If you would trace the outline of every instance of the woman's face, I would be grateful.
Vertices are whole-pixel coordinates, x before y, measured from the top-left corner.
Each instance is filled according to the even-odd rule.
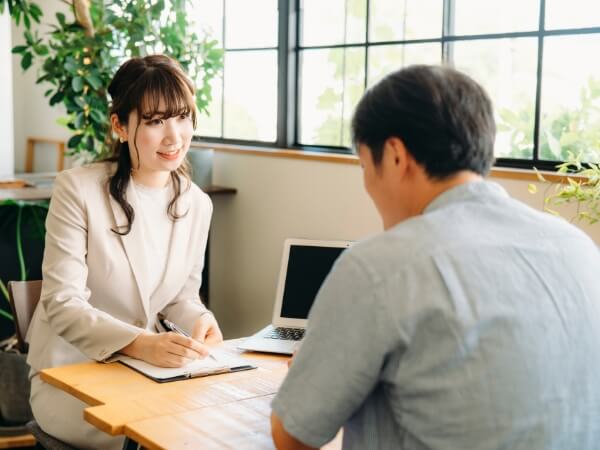
[[[152,117],[139,117],[135,110],[130,113],[127,127],[128,133],[128,141],[133,170],[140,175],[145,177],[162,172],[170,172],[176,170],[181,164],[189,148],[194,131],[191,115],[187,114],[172,117],[165,119],[160,112],[165,110],[164,102],[160,101],[158,113]],[[135,132],[137,126],[137,136]]]

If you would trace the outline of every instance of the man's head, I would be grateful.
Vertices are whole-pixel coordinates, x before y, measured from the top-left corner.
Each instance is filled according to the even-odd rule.
[[[365,171],[365,185],[380,212],[387,228],[406,218],[420,213],[427,203],[440,193],[452,186],[487,174],[493,162],[493,149],[496,131],[491,101],[482,87],[469,77],[449,67],[417,65],[408,67],[391,74],[367,91],[356,107],[352,123],[353,138]]]

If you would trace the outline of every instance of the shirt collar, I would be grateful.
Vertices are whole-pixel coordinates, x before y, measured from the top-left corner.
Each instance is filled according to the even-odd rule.
[[[470,200],[485,201],[485,199],[500,198],[508,198],[508,194],[503,187],[496,183],[482,180],[464,183],[447,190],[440,194],[432,201],[428,204],[424,211],[426,213],[442,208],[449,204],[462,202]]]

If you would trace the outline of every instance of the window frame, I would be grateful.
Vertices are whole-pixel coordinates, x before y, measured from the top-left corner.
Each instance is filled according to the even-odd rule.
[[[592,34],[600,34],[600,27],[570,28],[546,30],[545,25],[546,0],[539,0],[538,30],[529,31],[467,35],[455,35],[452,30],[455,0],[443,0],[442,32],[440,37],[423,39],[381,41],[371,42],[369,36],[371,0],[366,0],[366,14],[365,41],[361,43],[301,46],[300,0],[278,0],[278,22],[277,54],[278,68],[276,140],[272,142],[213,137],[196,135],[193,140],[208,143],[214,143],[252,146],[270,148],[284,148],[294,150],[348,155],[353,153],[350,148],[338,146],[316,145],[303,144],[299,142],[300,120],[300,104],[299,97],[301,81],[300,66],[301,52],[305,50],[339,48],[365,48],[364,80],[365,90],[368,85],[369,48],[377,46],[430,43],[439,43],[441,47],[441,64],[450,64],[453,42],[526,37],[537,39],[536,88],[534,104],[533,155],[531,159],[508,158],[502,157],[496,158],[494,166],[521,169],[531,169],[535,168],[546,171],[556,171],[556,165],[563,161],[549,161],[539,159],[541,104],[544,41],[546,37],[566,35],[570,36]],[[225,93],[223,76],[221,98],[221,129],[222,135],[224,130],[224,99]],[[259,50],[261,49],[226,49],[230,51]],[[225,26],[225,4],[223,10],[223,21]]]

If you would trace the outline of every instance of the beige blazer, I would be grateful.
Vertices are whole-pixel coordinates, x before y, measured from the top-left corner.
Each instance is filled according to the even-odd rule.
[[[129,235],[119,236],[110,229],[127,223],[120,205],[108,194],[107,179],[115,165],[108,163],[97,163],[61,172],[56,179],[46,223],[45,249],[42,268],[43,278],[41,298],[32,320],[27,336],[30,343],[28,362],[32,368],[31,376],[44,368],[89,360],[103,361],[128,344],[145,329],[153,330],[158,312],[163,312],[169,319],[189,332],[198,316],[207,310],[198,297],[212,209],[211,199],[194,184],[179,199],[178,214],[187,211],[187,215],[174,223],[166,269],[162,282],[153,294],[148,292],[146,280],[150,261],[146,256],[146,242],[139,221],[134,221]],[[134,210],[137,210],[136,197],[130,182],[126,195]]]

